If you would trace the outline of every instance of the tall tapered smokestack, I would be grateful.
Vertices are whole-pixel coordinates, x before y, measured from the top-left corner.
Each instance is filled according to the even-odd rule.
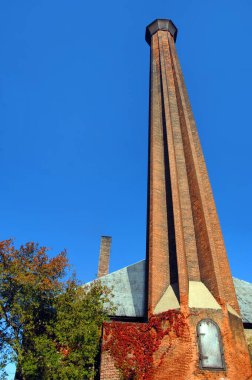
[[[107,334],[103,334],[100,380],[112,379],[117,380],[121,379],[117,364],[117,355],[111,347],[115,347],[118,331],[125,337],[135,328],[139,330],[138,341],[133,345],[124,346],[125,358],[125,369],[135,377],[150,378],[154,380],[175,379],[183,380],[192,379],[196,380],[209,379],[252,380],[251,366],[238,303],[209,179],[195,123],[175,46],[177,29],[171,20],[158,19],[146,27],[146,40],[150,46],[150,87],[148,191],[147,230],[146,291],[136,287],[140,273],[135,272],[134,266],[128,267],[126,271],[117,271],[115,292],[119,295],[122,290],[120,301],[125,307],[120,319],[108,325]],[[142,323],[141,331],[137,325],[137,319],[131,322],[131,327],[123,323],[126,315],[137,316],[143,291],[147,298],[147,314],[141,316],[147,318],[148,323]],[[141,343],[145,342],[148,331],[154,338],[149,341],[148,350]],[[128,282],[127,289],[118,282],[124,283],[124,273]],[[129,292],[132,299],[132,307],[125,295]],[[155,330],[154,324],[161,329],[161,334]],[[140,361],[136,352],[143,354]],[[123,349],[118,344],[119,355]]]
[[[108,274],[109,272],[110,251],[111,246],[111,242],[112,238],[108,236],[103,236],[101,237],[100,252],[99,260],[98,273],[98,278],[99,278]]]

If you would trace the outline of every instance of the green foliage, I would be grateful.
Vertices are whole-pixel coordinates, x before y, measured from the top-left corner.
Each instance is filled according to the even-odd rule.
[[[110,292],[97,281],[90,286],[82,287],[76,286],[76,282],[72,280],[67,283],[66,290],[56,300],[55,307],[57,314],[52,333],[55,337],[57,343],[58,359],[57,365],[55,367],[55,360],[50,360],[46,363],[51,365],[48,369],[48,378],[53,379],[86,379],[92,377],[95,372],[95,362],[99,349],[99,343],[103,321],[107,319],[107,316],[113,312],[113,308],[110,299]]]
[[[73,380],[78,379],[92,379],[95,373],[95,362],[99,349],[99,345],[102,323],[114,310],[110,300],[111,296],[110,291],[97,280],[89,286],[81,287],[74,278],[67,281],[62,280],[68,266],[66,253],[62,252],[57,256],[51,259],[48,258],[46,248],[33,243],[27,243],[18,250],[14,248],[12,241],[8,240],[0,243],[0,370],[4,379],[3,369],[8,361],[17,363],[17,370],[16,379],[28,380],[45,379]]]

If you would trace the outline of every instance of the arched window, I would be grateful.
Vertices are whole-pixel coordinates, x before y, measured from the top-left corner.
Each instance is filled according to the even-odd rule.
[[[200,367],[203,369],[224,369],[225,367],[223,351],[222,346],[222,342],[219,327],[215,322],[210,319],[204,319],[199,322],[197,326],[197,330],[199,353]]]

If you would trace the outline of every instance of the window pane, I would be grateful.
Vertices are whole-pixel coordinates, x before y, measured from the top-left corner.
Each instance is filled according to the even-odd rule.
[[[221,350],[219,338],[219,332],[217,327],[214,323],[209,320],[202,320],[198,326],[199,343],[201,364],[203,368],[223,368],[223,363]]]

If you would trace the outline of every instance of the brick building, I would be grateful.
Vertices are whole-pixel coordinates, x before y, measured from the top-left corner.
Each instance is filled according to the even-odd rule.
[[[103,237],[100,254],[99,276],[104,284],[112,286],[118,308],[116,317],[104,326],[103,333],[100,372],[100,380],[119,380],[122,373],[127,379],[184,380],[201,379],[240,380],[251,379],[251,367],[247,345],[244,334],[244,327],[248,329],[252,326],[252,284],[232,278],[209,180],[193,116],[175,47],[177,29],[171,20],[156,20],[146,28],[146,40],[151,50],[150,86],[149,150],[147,241],[147,259],[115,272],[108,274],[110,238]]]

